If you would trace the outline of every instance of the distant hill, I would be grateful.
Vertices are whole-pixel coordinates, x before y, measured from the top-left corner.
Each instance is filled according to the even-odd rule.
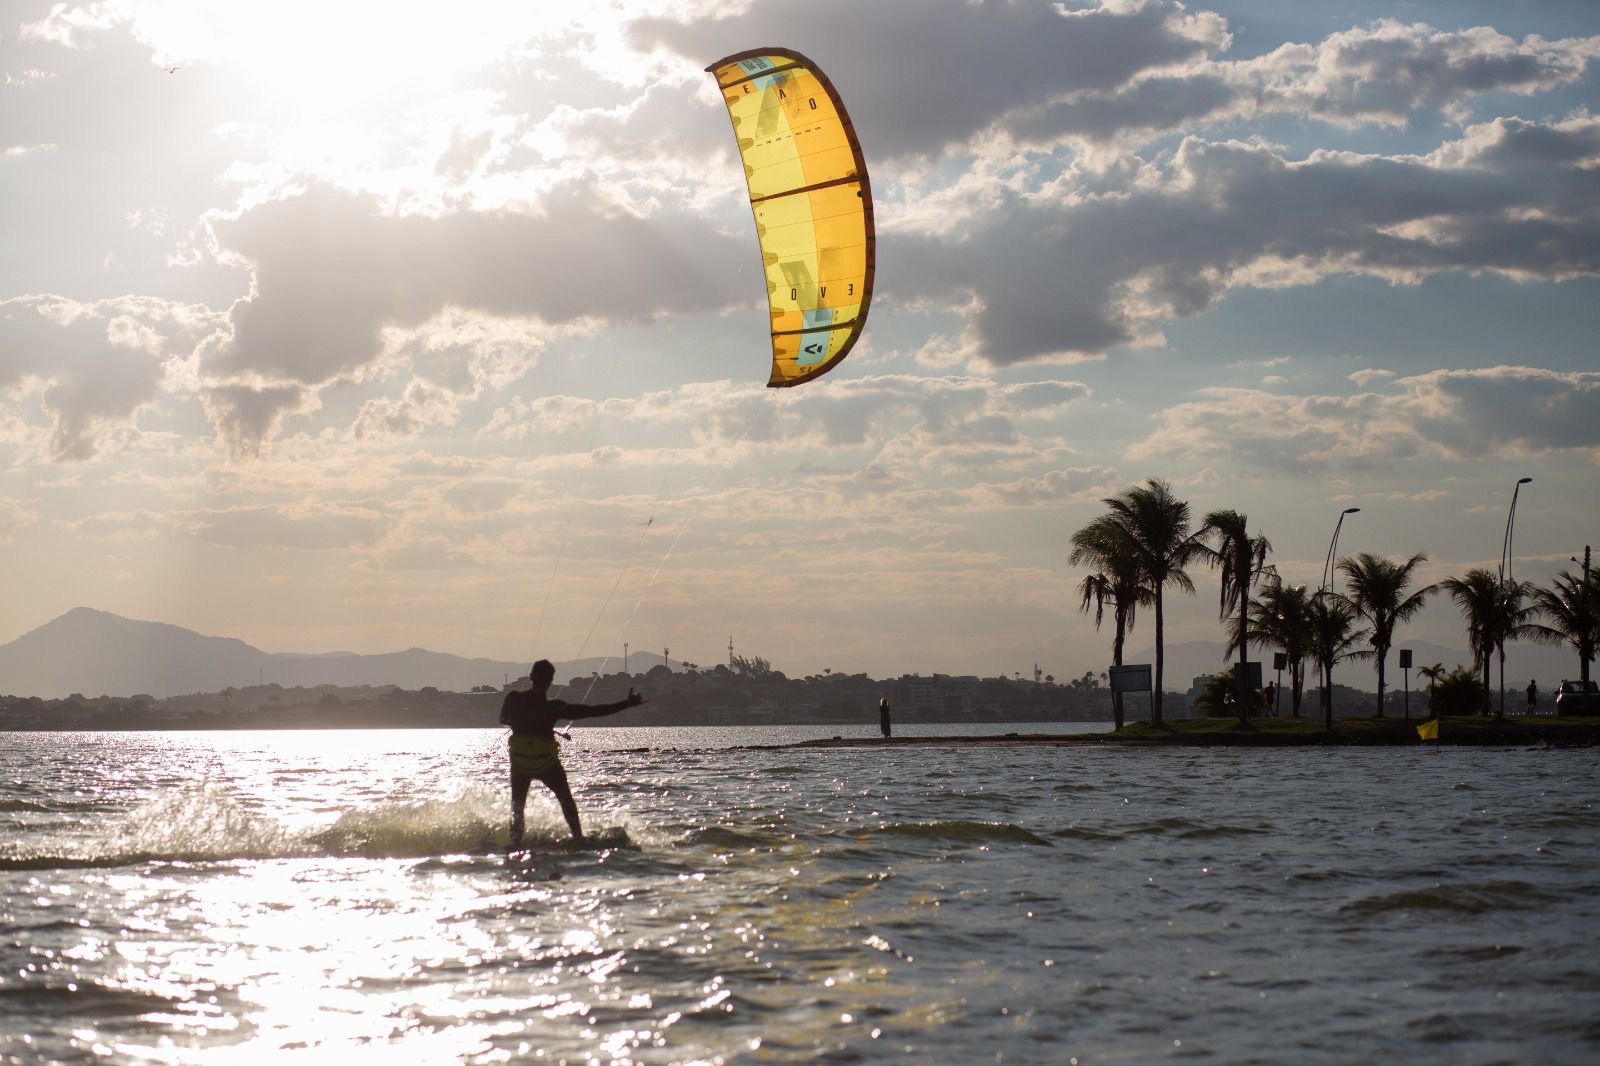
[[[134,620],[80,606],[0,647],[0,694],[60,698],[76,692],[88,696],[145,694],[159,698],[265,683],[293,686],[338,685],[393,685],[412,690],[429,686],[448,691],[463,691],[479,685],[499,686],[507,679],[526,675],[530,663],[463,657],[416,648],[384,654],[324,653],[268,653],[237,639],[204,635],[165,623]],[[608,661],[597,658],[557,664],[557,682],[588,675],[593,671],[620,672],[620,657]],[[661,656],[641,653],[629,657],[628,669],[639,674],[662,662]]]
[[[1506,646],[1506,683],[1508,701],[1524,690],[1529,679],[1537,679],[1542,690],[1553,691],[1560,679],[1577,676],[1577,655],[1563,648],[1523,643]],[[1164,681],[1167,691],[1187,691],[1194,678],[1228,669],[1224,643],[1216,641],[1188,641],[1165,646]],[[1413,668],[1410,675],[1413,691],[1427,686],[1415,670],[1440,662],[1447,668],[1471,664],[1470,652],[1420,641],[1399,641],[1389,653],[1385,680],[1395,691],[1403,687],[1404,675],[1398,666],[1398,651],[1407,647],[1413,651]],[[1375,665],[1370,660],[1341,663],[1334,671],[1334,682],[1369,692],[1377,692]],[[1126,663],[1154,663],[1154,645],[1124,654]],[[1264,659],[1264,680],[1273,680],[1271,652],[1252,651],[1251,659]],[[1492,676],[1494,687],[1499,685],[1499,667],[1497,659]],[[1313,668],[1308,664],[1308,686]]]

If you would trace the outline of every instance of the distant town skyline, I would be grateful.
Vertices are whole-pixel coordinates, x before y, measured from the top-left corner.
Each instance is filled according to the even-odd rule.
[[[1588,4],[1414,1],[1289,7],[1260,0],[971,4],[961,0],[728,4],[643,0],[560,13],[537,6],[286,2],[225,10],[199,0],[12,0],[0,30],[0,645],[79,605],[244,640],[266,651],[429,649],[512,661],[585,658],[633,647],[711,665],[729,642],[790,672],[1080,675],[1106,667],[1111,635],[1078,613],[1067,538],[1120,490],[1158,476],[1194,507],[1245,511],[1286,581],[1316,585],[1341,511],[1339,554],[1429,555],[1423,581],[1497,565],[1519,478],[1512,570],[1543,583],[1600,540],[1600,196],[1600,18]],[[769,44],[804,51],[827,72],[851,110],[871,172],[879,238],[873,314],[855,353],[819,381],[769,391],[763,281],[732,129],[704,65],[730,53]],[[1167,641],[1222,640],[1215,572],[1199,569],[1196,596],[1168,598]],[[1439,598],[1399,638],[1464,645],[1453,605]],[[1154,641],[1142,616],[1129,647]]]

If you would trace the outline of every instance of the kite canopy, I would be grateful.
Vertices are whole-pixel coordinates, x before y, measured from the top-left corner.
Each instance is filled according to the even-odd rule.
[[[869,181],[855,130],[832,84],[810,60],[788,49],[762,48],[726,57],[706,69],[715,76],[729,111],[743,163],[764,266],[771,318],[772,368],[769,387],[791,387],[821,375],[842,360],[855,343],[865,323],[874,277],[875,233]]]

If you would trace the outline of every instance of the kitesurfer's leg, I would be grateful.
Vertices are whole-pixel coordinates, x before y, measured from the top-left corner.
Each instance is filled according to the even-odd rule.
[[[563,766],[558,762],[553,768],[540,776],[540,780],[555,794],[574,841],[582,841],[584,837],[577,808]]]
[[[513,766],[511,770],[511,785],[512,815],[509,846],[514,850],[522,847],[524,831],[524,816],[527,794],[532,780],[529,776],[520,772]]]

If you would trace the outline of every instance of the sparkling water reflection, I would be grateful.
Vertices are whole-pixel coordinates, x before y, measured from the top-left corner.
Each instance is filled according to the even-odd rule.
[[[1264,750],[878,745],[827,750],[755,747],[841,732],[822,730],[580,730],[566,758],[594,844],[572,849],[553,801],[537,792],[530,804],[531,855],[506,857],[501,734],[468,731],[0,735],[0,883],[0,1055],[6,1062],[77,1061],[94,1054],[132,1062],[663,1062],[923,1060],[1141,1061],[1208,1056],[1226,1061],[1592,1062],[1600,1051],[1599,792],[1594,752],[1466,749]]]

